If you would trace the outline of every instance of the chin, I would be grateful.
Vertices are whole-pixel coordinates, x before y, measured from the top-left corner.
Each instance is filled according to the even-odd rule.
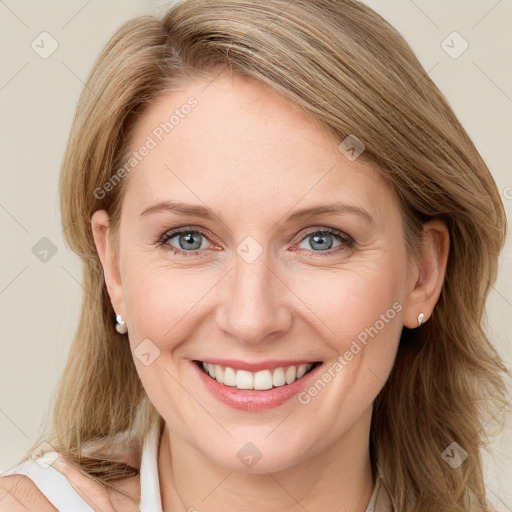
[[[268,433],[264,433],[261,440],[255,439],[251,441],[244,437],[244,441],[239,442],[235,441],[221,450],[211,451],[212,444],[208,445],[207,449],[203,450],[199,448],[213,463],[230,471],[241,473],[254,474],[273,473],[285,470],[303,461],[306,457],[304,451],[304,442],[298,444],[303,450],[294,449],[294,446],[288,443],[265,440]]]

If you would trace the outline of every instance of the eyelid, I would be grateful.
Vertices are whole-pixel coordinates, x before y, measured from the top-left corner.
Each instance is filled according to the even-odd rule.
[[[346,241],[353,240],[351,236],[344,232],[338,229],[325,226],[309,228],[306,232],[299,233],[298,237],[298,242],[302,241],[309,236],[314,233],[328,233],[336,235],[346,240]],[[292,239],[293,242],[296,239]]]
[[[205,228],[200,228],[196,226],[184,226],[168,230],[162,234],[158,241],[166,240],[167,242],[171,238],[175,236],[184,232],[197,232],[201,234],[207,238],[212,244],[213,242],[209,239],[213,239],[217,245],[220,245],[214,235],[210,233],[210,231]],[[187,252],[193,253],[193,251],[189,251]]]

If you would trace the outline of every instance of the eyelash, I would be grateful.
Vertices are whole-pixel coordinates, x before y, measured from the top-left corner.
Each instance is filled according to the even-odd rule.
[[[323,234],[327,233],[336,236],[342,243],[339,247],[325,251],[307,251],[316,255],[325,256],[332,255],[341,251],[351,249],[355,246],[355,240],[347,234],[332,228],[325,227],[321,229],[315,229],[305,233],[298,243],[299,243],[306,239],[313,234],[319,233]],[[170,245],[166,244],[169,240],[182,233],[199,233],[209,240],[209,238],[205,232],[200,229],[196,229],[192,227],[186,227],[166,232],[157,240],[157,246],[165,250],[169,250],[175,254],[188,256],[192,255],[196,256],[201,254],[204,250],[184,251]]]

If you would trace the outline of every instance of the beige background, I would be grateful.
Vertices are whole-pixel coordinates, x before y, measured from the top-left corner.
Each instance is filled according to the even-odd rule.
[[[164,2],[83,0],[49,1],[0,0],[0,46],[2,54],[0,70],[0,148],[1,160],[0,219],[2,238],[0,273],[1,352],[0,363],[0,471],[10,469],[35,438],[64,364],[79,312],[82,291],[80,260],[63,245],[58,205],[57,186],[59,168],[76,102],[86,76],[98,54],[110,36],[124,20],[143,13],[160,13]],[[512,132],[512,74],[511,67],[512,33],[509,29],[512,12],[512,0],[433,1],[429,0],[366,0],[368,4],[379,12],[404,35],[433,79],[445,95],[492,171],[502,195],[509,217],[512,210],[511,136]],[[508,366],[512,366],[511,329],[509,321],[512,315],[512,243],[509,239],[501,257],[499,279],[488,300],[488,331]],[[485,457],[488,492],[499,511],[512,511],[512,422],[509,415],[508,426],[495,442],[493,455]],[[442,43],[455,30],[469,43],[468,49],[455,60],[444,51]],[[30,45],[45,30],[58,42],[58,49],[44,60]],[[42,263],[31,250],[42,237],[50,239],[57,252]],[[459,50],[461,42],[448,40],[454,51]]]

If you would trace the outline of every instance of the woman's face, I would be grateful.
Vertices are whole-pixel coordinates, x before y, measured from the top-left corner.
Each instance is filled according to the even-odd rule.
[[[138,123],[130,147],[137,152],[128,173],[120,223],[119,260],[104,269],[114,308],[127,323],[135,364],[147,394],[172,431],[214,462],[233,471],[249,471],[255,458],[255,472],[276,471],[313,457],[342,438],[367,439],[372,403],[391,371],[401,331],[406,300],[417,276],[407,258],[398,203],[382,178],[370,167],[337,148],[340,143],[299,110],[257,82],[223,73],[211,82],[192,83],[153,102]],[[254,386],[273,389],[250,390],[215,382],[195,361],[220,362],[222,378],[241,387]],[[287,367],[322,361],[292,385],[294,370]],[[334,206],[339,210],[305,214],[305,210]]]

